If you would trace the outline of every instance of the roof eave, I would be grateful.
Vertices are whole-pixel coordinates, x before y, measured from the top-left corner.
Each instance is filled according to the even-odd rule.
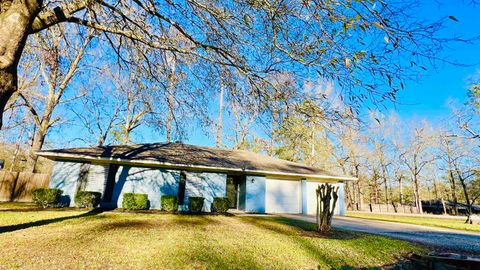
[[[137,165],[152,166],[176,168],[204,170],[232,172],[241,172],[251,174],[273,175],[282,176],[287,176],[312,179],[320,180],[341,181],[339,182],[348,181],[357,181],[358,179],[354,177],[312,174],[289,173],[276,171],[254,170],[235,168],[220,167],[196,165],[176,164],[165,162],[149,160],[142,160],[126,159],[107,157],[99,157],[84,155],[52,152],[46,151],[37,152],[37,155],[55,160],[63,160],[86,161],[92,161],[108,163],[117,163]]]

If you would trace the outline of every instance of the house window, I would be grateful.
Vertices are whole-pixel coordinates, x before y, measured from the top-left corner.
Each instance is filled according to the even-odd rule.
[[[181,172],[180,175],[180,179],[178,193],[179,205],[184,205],[185,194],[186,184],[186,174],[185,172]]]

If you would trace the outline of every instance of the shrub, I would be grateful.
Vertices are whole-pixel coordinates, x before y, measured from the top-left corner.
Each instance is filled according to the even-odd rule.
[[[148,196],[147,194],[135,193],[125,193],[123,197],[122,206],[122,208],[129,210],[139,210],[148,209]]]
[[[52,207],[56,207],[59,205],[59,201],[61,196],[63,192],[62,190],[55,188],[37,188],[39,189],[34,189],[32,192],[33,198],[33,202],[37,205],[44,208]]]
[[[86,191],[78,191],[75,196],[75,202],[77,206],[77,207],[84,208],[95,208],[99,206],[101,199],[101,194],[100,192]]]
[[[229,198],[223,197],[216,197],[213,199],[212,208],[212,212],[225,213],[227,212],[230,206],[230,202]]]
[[[201,212],[203,208],[204,200],[204,198],[202,197],[189,197],[189,210],[192,212]]]
[[[178,196],[164,195],[161,197],[161,208],[164,212],[165,211],[173,212],[178,210]]]

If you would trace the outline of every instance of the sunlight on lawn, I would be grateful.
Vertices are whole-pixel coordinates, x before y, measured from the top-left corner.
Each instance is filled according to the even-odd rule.
[[[182,215],[106,212],[87,215],[79,211],[56,211],[18,212],[0,211],[1,228],[25,223],[34,225],[8,232],[0,231],[0,245],[2,249],[0,264],[2,268],[46,269],[59,268],[69,269],[92,268],[169,269],[313,269],[319,267],[323,269],[340,268],[345,266],[360,267],[378,267],[394,263],[401,257],[412,251],[423,252],[423,248],[402,241],[366,234],[337,231],[328,237],[321,236],[313,231],[312,224],[283,218],[263,217],[190,216]],[[70,217],[61,221],[38,223],[39,219],[54,220],[63,217]]]
[[[389,221],[421,225],[439,227],[454,229],[472,231],[476,232],[480,232],[480,225],[465,224],[465,220],[461,219],[440,218],[424,217],[401,216],[391,215],[386,215],[369,213],[349,212],[348,211],[347,216],[351,217],[355,217],[369,219],[385,221]]]

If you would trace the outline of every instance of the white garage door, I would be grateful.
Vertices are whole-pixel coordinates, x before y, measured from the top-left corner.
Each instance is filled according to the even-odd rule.
[[[301,211],[300,207],[301,203],[300,199],[301,189],[301,181],[292,181],[271,179],[267,179],[266,182],[265,209],[266,213],[300,213]]]
[[[312,182],[308,181],[306,184],[307,207],[307,214],[312,215],[316,214],[316,188],[323,183],[316,182]],[[339,198],[338,198],[334,213],[336,215],[341,214],[339,213],[344,213],[344,208],[343,210],[344,205],[343,200],[344,200],[343,189],[343,185],[342,187],[339,191]],[[332,184],[336,186],[340,184]]]

